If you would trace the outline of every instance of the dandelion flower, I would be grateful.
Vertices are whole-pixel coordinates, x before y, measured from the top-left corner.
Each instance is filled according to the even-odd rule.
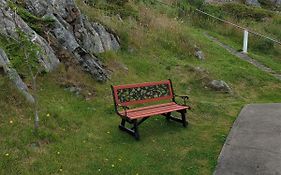
[[[98,171],[100,172],[101,170],[99,167]]]
[[[122,161],[122,159],[120,158],[117,160]]]
[[[64,170],[61,168],[58,170],[61,172]]]
[[[60,153],[61,152],[57,152],[58,156]]]
[[[110,131],[107,131],[107,134],[110,134]]]
[[[9,123],[12,124],[13,124],[13,121],[11,119]]]
[[[49,113],[45,116],[50,117],[50,114]]]
[[[5,156],[9,156],[9,153],[6,153]]]
[[[115,166],[114,164],[111,165],[113,169]]]

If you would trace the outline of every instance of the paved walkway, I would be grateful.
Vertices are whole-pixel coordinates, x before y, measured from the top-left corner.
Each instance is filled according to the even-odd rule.
[[[243,108],[239,116],[233,126],[222,150],[218,160],[218,164],[214,175],[281,175],[281,103],[276,104],[258,104],[248,105]]]
[[[216,38],[206,33],[205,32],[205,36],[225,49],[232,54],[243,60],[244,60],[250,63],[261,70],[270,74],[276,78],[280,80],[281,80],[281,74],[279,74],[274,71],[270,68],[266,66],[254,59],[249,56],[248,55],[241,52],[239,52],[235,49],[221,42]]]

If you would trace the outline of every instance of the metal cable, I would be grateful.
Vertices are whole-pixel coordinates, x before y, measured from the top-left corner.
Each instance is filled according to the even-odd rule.
[[[280,45],[281,45],[281,41],[279,41],[276,39],[271,38],[263,34],[261,34],[245,27],[240,26],[231,22],[220,18],[210,14],[198,9],[195,9],[196,11],[211,17],[222,22],[232,25],[238,28],[243,30],[247,30],[248,32],[258,36],[263,37],[276,43]],[[172,7],[176,7],[162,2],[158,0],[154,0],[157,2],[163,5],[169,6]]]
[[[247,30],[248,32],[258,36],[263,37],[272,41],[276,43],[281,45],[281,42],[277,40],[264,35],[249,29],[238,25],[223,19],[217,17],[213,15],[207,13],[201,10],[197,9],[195,10],[201,13],[211,17],[220,21],[234,26],[238,28],[243,30]]]

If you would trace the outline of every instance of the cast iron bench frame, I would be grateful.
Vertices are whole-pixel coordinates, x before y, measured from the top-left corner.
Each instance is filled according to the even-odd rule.
[[[138,126],[146,120],[151,117],[157,115],[161,115],[165,116],[168,121],[171,120],[182,123],[183,127],[185,127],[189,124],[186,120],[186,116],[187,110],[191,109],[190,106],[186,105],[186,101],[190,98],[186,95],[175,95],[173,89],[172,82],[170,79],[164,81],[154,82],[150,82],[134,84],[111,86],[113,97],[115,112],[122,118],[121,123],[119,126],[119,129],[126,132],[135,137],[136,140],[139,140],[140,134],[139,136]],[[146,104],[150,102],[155,102],[162,101],[164,100],[172,101],[168,103],[167,102],[156,105],[148,105],[144,107],[138,107],[131,109],[128,107],[137,104]],[[181,119],[175,117],[171,115],[171,112],[177,112],[181,114]],[[175,99],[177,97],[183,98],[184,104],[178,104]],[[126,122],[133,125],[130,129],[125,126]],[[144,95],[140,97],[135,96],[140,94]],[[148,94],[148,98],[144,96]],[[121,107],[123,110],[119,111]],[[159,91],[162,90],[162,92]]]

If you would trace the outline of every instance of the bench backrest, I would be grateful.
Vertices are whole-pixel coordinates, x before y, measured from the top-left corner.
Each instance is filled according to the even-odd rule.
[[[114,99],[115,104],[126,106],[137,104],[141,104],[156,101],[173,99],[174,95],[171,80],[167,80],[165,81],[153,82],[149,82],[136,84],[122,85],[116,86],[112,86],[112,88]]]

